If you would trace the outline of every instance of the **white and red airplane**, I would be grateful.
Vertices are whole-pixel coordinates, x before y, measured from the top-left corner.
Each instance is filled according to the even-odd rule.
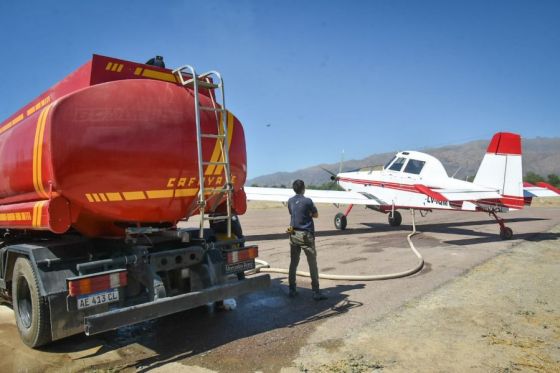
[[[402,219],[399,209],[412,209],[427,212],[434,210],[477,211],[487,212],[496,220],[500,227],[500,238],[511,239],[513,235],[512,229],[505,226],[504,220],[496,214],[519,209],[530,204],[533,197],[551,197],[560,195],[560,189],[543,182],[532,185],[522,181],[522,158],[521,139],[518,134],[502,132],[494,135],[473,181],[469,182],[449,177],[441,162],[433,156],[415,151],[403,151],[398,153],[384,166],[369,167],[350,172],[343,172],[331,177],[346,191],[306,190],[305,195],[317,203],[349,204],[345,213],[338,213],[334,218],[336,229],[346,229],[348,215],[354,205],[364,205],[374,210],[388,214],[389,225],[400,226]],[[292,189],[252,187],[244,187],[248,200],[272,201],[285,202],[293,195]]]

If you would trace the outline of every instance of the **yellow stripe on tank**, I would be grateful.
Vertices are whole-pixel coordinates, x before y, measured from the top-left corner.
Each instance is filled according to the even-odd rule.
[[[42,212],[44,205],[49,201],[39,201],[37,202],[36,202],[33,208],[33,215],[32,226],[37,228],[41,227],[42,219]]]
[[[123,199],[120,193],[116,192],[114,193],[106,193],[107,197],[109,201],[122,201]]]
[[[177,82],[175,77],[173,74],[169,73],[152,70],[148,69],[146,69],[142,72],[142,76],[145,77],[158,80],[170,82],[175,83]]]
[[[34,142],[33,155],[33,181],[35,190],[39,196],[44,198],[48,198],[48,194],[46,192],[43,184],[42,175],[42,167],[43,149],[44,137],[46,122],[51,105],[49,105],[43,109],[38,119],[37,124]]]
[[[198,192],[198,188],[186,188],[182,189],[166,189],[158,190],[136,191],[121,192],[101,193],[86,193],[85,196],[90,203],[109,202],[121,202],[150,199],[163,199],[168,198],[170,199],[180,197],[190,197],[195,196]]]
[[[174,194],[174,193],[173,189],[168,189],[164,190],[154,190],[146,191],[146,193],[149,199],[168,198],[172,198]]]
[[[213,162],[223,161],[222,147],[222,143],[223,139],[217,139],[215,145],[210,161]],[[227,119],[228,141],[228,149],[231,142],[233,122],[233,115],[227,111]],[[223,166],[219,165],[209,165],[205,171],[205,175],[215,175],[220,173]],[[222,113],[220,112],[219,116],[220,124],[218,127],[218,134],[222,136],[224,132],[221,123],[222,117]]]
[[[126,200],[141,200],[146,199],[146,197],[143,191],[133,191],[131,192],[124,192],[122,193],[123,195]]]
[[[232,114],[228,112],[227,115],[227,130],[228,132],[227,134],[228,144],[227,146],[228,154],[230,149],[232,141],[234,123],[233,116]],[[224,166],[222,165],[218,165],[215,170],[214,175],[218,175],[222,174]],[[221,154],[221,160],[223,163],[224,159],[224,154]]]

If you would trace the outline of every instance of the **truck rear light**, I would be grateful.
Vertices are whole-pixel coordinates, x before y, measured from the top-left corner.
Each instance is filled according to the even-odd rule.
[[[67,279],[68,292],[70,296],[77,296],[99,292],[115,288],[122,287],[127,285],[127,274],[126,270],[119,270],[117,271],[112,271],[108,273],[97,274],[77,277]]]
[[[229,264],[246,261],[254,259],[258,256],[258,246],[249,246],[239,250],[230,252],[227,253],[227,263]]]

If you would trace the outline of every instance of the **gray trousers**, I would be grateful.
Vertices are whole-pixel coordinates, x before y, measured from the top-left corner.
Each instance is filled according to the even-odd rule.
[[[290,256],[291,258],[289,270],[289,285],[290,289],[296,289],[296,273],[300,258],[301,250],[303,250],[306,255],[309,267],[309,271],[311,276],[312,286],[313,291],[319,291],[319,283],[315,244],[315,239],[314,234],[306,231],[295,231],[290,237]]]

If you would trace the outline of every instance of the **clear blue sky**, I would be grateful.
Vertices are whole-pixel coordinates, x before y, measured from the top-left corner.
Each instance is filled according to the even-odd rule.
[[[526,137],[560,137],[560,1],[217,1],[22,1],[0,1],[1,41],[0,46],[1,87],[0,121],[5,118],[89,59],[92,53],[143,62],[156,55],[163,55],[169,68],[189,63],[201,70],[217,69],[224,74],[228,107],[244,124],[248,145],[249,178],[277,171],[291,171],[315,164],[337,162],[343,149],[347,159],[361,158],[373,153],[402,149],[415,149],[489,138],[498,130],[517,132]]]

